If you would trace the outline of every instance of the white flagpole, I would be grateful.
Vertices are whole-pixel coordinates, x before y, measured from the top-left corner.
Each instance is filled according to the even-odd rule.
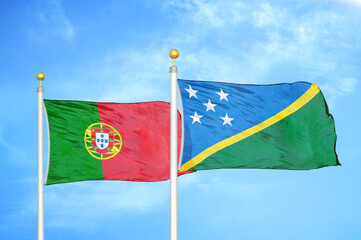
[[[44,160],[43,147],[43,94],[44,90],[42,86],[41,85],[43,79],[44,81],[45,76],[43,73],[39,72],[36,77],[40,81],[40,85],[37,89],[38,97],[38,240],[44,240],[44,185],[43,166]]]
[[[175,49],[173,49],[169,52],[169,56],[173,59],[173,66],[170,67],[171,94],[170,103],[170,165],[170,240],[177,240],[178,235],[177,226],[178,219],[177,214],[177,178],[178,172],[177,149],[177,75],[178,69],[175,65],[175,59],[179,56],[179,52]]]

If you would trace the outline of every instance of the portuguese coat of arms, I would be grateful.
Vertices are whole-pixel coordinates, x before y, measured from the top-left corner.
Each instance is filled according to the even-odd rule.
[[[106,153],[111,151],[113,147],[114,143],[114,133],[111,129],[103,128],[91,128],[91,134],[92,140],[91,142],[94,150],[99,153]]]
[[[85,147],[89,154],[95,158],[102,160],[106,160],[111,158],[115,156],[120,152],[122,145],[122,137],[116,129],[110,125],[106,123],[98,122],[99,123],[94,123],[89,126],[86,130],[84,135],[84,139]]]

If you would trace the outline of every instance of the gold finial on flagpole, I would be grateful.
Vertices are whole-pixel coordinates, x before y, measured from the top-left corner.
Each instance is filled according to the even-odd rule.
[[[40,82],[40,87],[42,82],[45,78],[45,74],[41,72],[39,72],[36,76],[36,77]]]
[[[172,57],[173,61],[173,66],[175,66],[175,59],[178,58],[179,54],[178,50],[174,49],[172,49],[171,51],[170,49],[169,55],[171,59]]]

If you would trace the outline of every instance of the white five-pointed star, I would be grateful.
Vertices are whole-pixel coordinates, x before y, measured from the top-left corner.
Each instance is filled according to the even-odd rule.
[[[193,117],[192,115],[190,116],[193,120],[192,124],[196,123],[194,122],[199,122],[201,124],[200,118],[204,117],[202,116],[204,115],[198,115],[197,112],[195,112]]]
[[[215,92],[220,96],[220,100],[224,99],[228,101],[227,97],[229,94],[228,93],[224,93],[222,89],[220,89],[220,92]]]
[[[197,92],[199,91],[197,90],[192,89],[192,88],[189,84],[189,88],[188,89],[184,89],[188,92],[189,92],[189,97],[190,99],[193,95],[196,99],[197,98],[196,93]]]
[[[202,103],[207,107],[206,111],[211,110],[215,112],[214,108],[216,105],[217,104],[212,104],[209,98],[208,103]]]
[[[231,126],[232,126],[231,121],[235,119],[233,118],[229,118],[227,112],[225,116],[226,117],[220,117],[223,121],[224,119],[223,125],[228,124]]]

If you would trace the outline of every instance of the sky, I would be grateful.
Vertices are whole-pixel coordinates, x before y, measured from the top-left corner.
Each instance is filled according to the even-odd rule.
[[[172,63],[168,55],[170,49],[176,48],[181,53],[176,63],[179,69],[178,77],[183,79],[260,84],[305,81],[319,84],[335,120],[337,137],[336,150],[342,166],[306,171],[228,169],[201,171],[183,176],[178,181],[179,240],[205,239],[209,240],[230,239],[270,240],[339,239],[361,239],[361,154],[360,139],[361,69],[361,0],[337,0],[211,1],[207,0],[161,1],[110,1],[63,1],[59,0],[39,1],[1,0],[0,5],[0,71],[1,75],[0,146],[0,239],[36,239],[37,231],[37,116],[36,73],[45,72],[44,97],[48,99],[114,102],[170,101],[169,67]],[[150,183],[111,181],[90,181],[84,182],[45,186],[45,239],[109,239],[169,239],[169,181]]]

